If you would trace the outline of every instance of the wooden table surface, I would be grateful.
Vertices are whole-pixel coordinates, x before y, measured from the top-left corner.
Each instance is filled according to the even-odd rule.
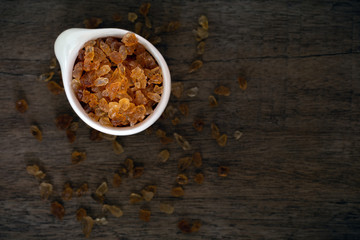
[[[142,133],[117,139],[124,147],[124,153],[117,155],[113,152],[111,140],[90,141],[90,128],[76,117],[64,94],[54,95],[47,89],[47,83],[37,79],[39,75],[49,71],[49,62],[54,57],[53,44],[56,38],[63,30],[73,27],[84,27],[83,21],[94,16],[104,21],[99,27],[113,27],[133,30],[135,25],[127,20],[127,12],[138,12],[141,1],[61,1],[57,0],[23,1],[2,0],[1,4],[0,93],[1,138],[0,197],[0,239],[84,239],[80,224],[75,218],[75,212],[80,207],[85,207],[93,218],[101,216],[101,205],[93,200],[90,195],[65,201],[65,217],[61,222],[50,213],[50,202],[60,200],[64,184],[69,181],[75,189],[86,181],[92,193],[103,180],[109,181],[108,203],[120,206],[124,213],[122,217],[107,216],[108,225],[94,225],[90,239],[360,239],[360,233],[360,25],[360,3],[354,0],[334,1],[244,1],[240,0],[222,1],[151,1],[149,16],[154,27],[178,20],[182,24],[178,30],[160,35],[163,40],[157,46],[169,65],[173,82],[182,82],[185,90],[198,85],[200,91],[196,97],[190,98],[184,93],[179,100],[172,95],[169,104],[176,107],[183,102],[189,105],[189,116],[176,113],[181,122],[175,127],[169,119],[160,119],[153,125],[151,134]],[[192,155],[196,151],[202,152],[205,181],[201,186],[192,180],[197,170],[192,166],[186,173],[190,179],[183,198],[172,198],[171,191],[178,173],[177,164],[179,158]],[[145,173],[138,179],[124,178],[120,188],[111,187],[112,176],[127,157],[145,166]],[[40,199],[39,181],[26,172],[26,166],[37,163],[46,173],[45,181],[54,184],[54,193],[47,202]],[[209,33],[204,54],[199,57],[196,53],[196,41],[192,31],[198,27],[197,18],[203,14],[209,18]],[[57,116],[66,113],[72,115],[79,124],[76,141],[70,144],[64,131],[57,129],[54,121]],[[175,132],[182,134],[192,145],[192,151],[183,151],[176,142],[164,146],[155,134],[156,129],[164,129],[170,137]],[[150,184],[156,184],[158,189],[154,199],[148,203],[129,204],[129,195]],[[200,220],[203,224],[197,233],[184,234],[178,229],[177,224],[181,219]],[[216,107],[209,107],[208,98],[220,84],[231,88],[231,96],[215,96],[220,104]],[[217,123],[221,132],[228,135],[227,145],[221,148],[211,136],[210,123]],[[71,164],[71,153],[75,150],[87,152],[87,160],[77,165]],[[23,114],[15,111],[15,102],[24,97],[29,103],[29,109]],[[159,211],[159,203],[167,200],[175,206],[172,216]],[[38,125],[44,134],[40,143],[29,133],[32,124]],[[205,63],[199,71],[189,74],[188,70],[192,61],[200,58]],[[139,217],[139,208],[150,208],[152,213],[150,222],[143,222]],[[159,164],[157,154],[163,149],[169,149],[171,157],[167,163]],[[195,118],[200,118],[205,122],[204,131],[196,132],[192,125]],[[227,178],[218,177],[218,166],[227,166],[231,169]],[[249,84],[246,90],[239,89],[237,77],[244,77]],[[237,142],[233,135],[235,129],[244,133]],[[113,21],[114,14],[123,17],[120,22]],[[53,80],[60,81],[60,75],[56,73]]]

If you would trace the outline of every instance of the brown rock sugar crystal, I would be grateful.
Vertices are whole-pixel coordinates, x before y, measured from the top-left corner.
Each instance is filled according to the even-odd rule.
[[[25,101],[27,100],[21,99],[17,101],[16,104],[16,109],[21,113],[23,113],[27,111],[28,107],[28,103]]]
[[[87,41],[79,52],[79,56],[74,64],[72,86],[76,96],[91,119],[99,122],[103,125],[112,127],[133,126],[137,123],[142,121],[151,113],[160,101],[163,89],[163,79],[160,68],[155,60],[147,50],[138,41],[135,34],[129,32],[120,39],[112,37]]]
[[[61,220],[62,220],[65,214],[65,210],[63,206],[63,205],[56,201],[55,201],[51,203],[51,213],[56,217]]]

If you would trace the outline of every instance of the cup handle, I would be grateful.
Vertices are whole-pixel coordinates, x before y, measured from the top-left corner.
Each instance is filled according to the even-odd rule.
[[[84,44],[82,40],[84,39],[88,39],[88,35],[92,34],[93,30],[89,29],[73,28],[66,30],[59,35],[56,40],[54,46],[54,50],[56,58],[57,58],[61,68],[62,72],[62,73],[66,72],[69,65],[68,61],[69,61],[71,55],[76,54],[77,56],[78,52],[74,53],[74,50],[79,49]]]

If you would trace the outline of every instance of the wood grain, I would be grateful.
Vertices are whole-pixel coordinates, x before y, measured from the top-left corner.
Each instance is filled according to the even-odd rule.
[[[36,79],[40,74],[48,71],[49,61],[54,56],[53,45],[56,38],[64,29],[83,26],[83,20],[90,17],[99,17],[104,20],[100,27],[118,27],[132,30],[135,26],[127,20],[127,12],[138,11],[141,1],[2,1],[1,14],[0,82],[1,150],[0,187],[0,239],[82,239],[81,225],[75,220],[75,211],[84,206],[94,218],[101,215],[101,206],[88,195],[65,202],[66,214],[62,222],[50,215],[50,201],[41,201],[38,187],[40,183],[26,172],[26,165],[36,163],[43,168],[56,191],[50,200],[59,200],[64,183],[70,181],[75,188],[87,181],[92,192],[104,179],[111,183],[112,175],[128,156],[145,166],[145,174],[139,179],[124,179],[120,188],[110,188],[106,196],[108,203],[118,205],[125,211],[122,218],[108,217],[108,225],[94,227],[91,239],[360,239],[360,162],[360,123],[360,2],[348,0],[339,2],[326,0],[318,1],[151,1],[150,17],[154,27],[172,21],[181,21],[181,27],[178,31],[161,35],[162,42],[157,46],[169,64],[173,81],[183,83],[185,90],[197,85],[200,89],[199,95],[191,99],[184,94],[179,100],[172,96],[170,104],[176,107],[181,103],[188,103],[190,111],[189,116],[178,115],[182,122],[174,127],[168,119],[161,119],[152,128],[166,130],[170,135],[175,132],[182,134],[192,144],[193,150],[185,152],[175,142],[164,146],[155,135],[142,133],[132,136],[118,138],[126,151],[120,155],[113,154],[111,142],[104,140],[95,143],[89,139],[90,129],[75,116],[64,94],[54,96],[49,92],[45,83]],[[177,174],[177,159],[190,155],[195,151],[201,151],[203,158],[204,185],[197,185],[192,179],[196,171],[192,167],[187,173],[191,180],[185,187],[185,197],[178,199],[171,197],[170,192]],[[202,14],[208,15],[210,28],[203,60],[205,65],[192,75],[187,72],[192,61],[199,58],[196,54],[196,42],[192,31],[197,27],[197,18]],[[146,184],[157,184],[158,192],[154,199],[145,206],[152,210],[151,222],[144,223],[137,217],[141,204],[129,205],[129,193],[140,191]],[[65,133],[56,128],[54,118],[63,113],[72,114],[80,124],[74,144],[68,142]],[[184,235],[177,227],[177,222],[182,218],[202,220],[203,225],[198,233]],[[212,108],[208,105],[208,97],[219,84],[231,87],[230,97],[216,96],[220,106]],[[218,125],[221,132],[229,135],[227,146],[221,149],[211,137],[210,125],[213,121]],[[87,151],[87,160],[79,165],[72,165],[70,157],[73,150]],[[159,211],[159,201],[171,201],[175,207],[175,214],[167,215]],[[24,97],[29,103],[29,110],[22,115],[14,109],[15,101]],[[43,130],[43,141],[39,142],[30,135],[31,124],[37,124]],[[170,160],[164,164],[157,163],[157,155],[163,148],[171,152]],[[191,124],[196,117],[205,121],[204,131],[197,133]],[[230,175],[226,178],[217,177],[217,169],[220,165],[230,166]],[[247,78],[248,90],[239,89],[237,81],[238,76]],[[232,136],[236,129],[244,133],[238,142]],[[122,22],[114,22],[112,17],[115,13],[123,17]],[[56,73],[55,80],[60,82],[60,76]]]

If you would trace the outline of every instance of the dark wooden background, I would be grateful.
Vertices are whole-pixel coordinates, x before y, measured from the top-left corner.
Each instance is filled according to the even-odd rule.
[[[193,151],[184,152],[175,142],[164,147],[155,135],[142,133],[132,136],[118,138],[126,151],[120,155],[114,155],[110,141],[93,142],[89,138],[90,129],[81,121],[74,144],[69,143],[64,132],[57,129],[54,122],[56,116],[63,113],[74,114],[64,94],[56,96],[49,92],[46,83],[37,80],[39,75],[49,70],[49,60],[54,57],[53,44],[56,38],[63,30],[73,27],[83,27],[83,20],[92,17],[103,18],[102,27],[115,27],[133,30],[135,25],[127,20],[127,12],[138,11],[141,1],[48,1],[16,1],[2,0],[0,10],[0,99],[1,133],[0,202],[0,239],[83,239],[81,228],[75,217],[77,207],[85,207],[93,217],[100,215],[102,207],[88,196],[65,202],[66,214],[62,222],[50,214],[50,201],[41,201],[38,188],[39,182],[26,172],[26,165],[36,162],[43,168],[54,187],[55,193],[51,200],[59,199],[64,183],[70,181],[76,188],[83,182],[88,182],[92,192],[104,179],[111,183],[113,173],[128,156],[145,166],[145,174],[139,179],[125,179],[120,188],[110,187],[107,197],[109,203],[121,206],[125,214],[120,218],[108,217],[108,226],[94,226],[91,239],[360,239],[360,233],[360,48],[360,3],[354,0],[334,1],[241,1],[151,1],[150,17],[155,27],[171,21],[181,21],[181,28],[175,32],[164,34],[158,48],[168,62],[174,82],[183,82],[185,90],[197,85],[201,90],[196,98],[189,98],[184,94],[179,100],[171,96],[170,104],[187,103],[191,109],[188,117],[180,117],[181,123],[174,127],[168,119],[159,120],[153,127],[154,131],[160,127],[169,133],[178,132],[184,135],[192,145]],[[204,158],[203,171],[206,180],[202,186],[192,180],[185,187],[185,197],[178,199],[169,196],[177,173],[177,159],[189,155],[199,150]],[[197,19],[202,14],[208,15],[210,27],[201,69],[193,74],[187,74],[190,63],[196,59],[196,42],[192,32],[197,26]],[[151,222],[144,223],[137,217],[141,204],[130,205],[128,201],[130,192],[138,191],[147,184],[156,184],[159,192],[148,205],[152,212]],[[177,222],[182,218],[202,220],[203,225],[198,233],[184,235],[177,227]],[[220,106],[213,108],[209,107],[207,98],[219,84],[227,86],[232,90],[230,97],[217,97]],[[218,125],[221,132],[229,135],[227,146],[221,149],[209,134],[212,121]],[[88,156],[85,162],[72,166],[70,157],[73,150],[86,151]],[[172,201],[176,209],[173,215],[167,215],[159,211],[159,201]],[[34,122],[43,130],[43,141],[39,142],[31,136],[29,128]],[[15,102],[21,98],[27,99],[29,106],[27,113],[21,114],[15,110]],[[157,163],[157,153],[163,149],[169,149],[171,156],[166,164]],[[193,129],[192,122],[197,116],[205,121],[204,129],[200,134]],[[228,166],[231,172],[227,178],[220,178],[217,174],[218,165]],[[248,80],[248,89],[244,91],[239,88],[236,80],[240,75]],[[232,135],[235,130],[243,131],[243,137],[237,142]],[[114,13],[123,17],[121,22],[113,22]],[[194,167],[188,171],[189,178],[194,176]],[[60,81],[57,74],[53,79]]]

